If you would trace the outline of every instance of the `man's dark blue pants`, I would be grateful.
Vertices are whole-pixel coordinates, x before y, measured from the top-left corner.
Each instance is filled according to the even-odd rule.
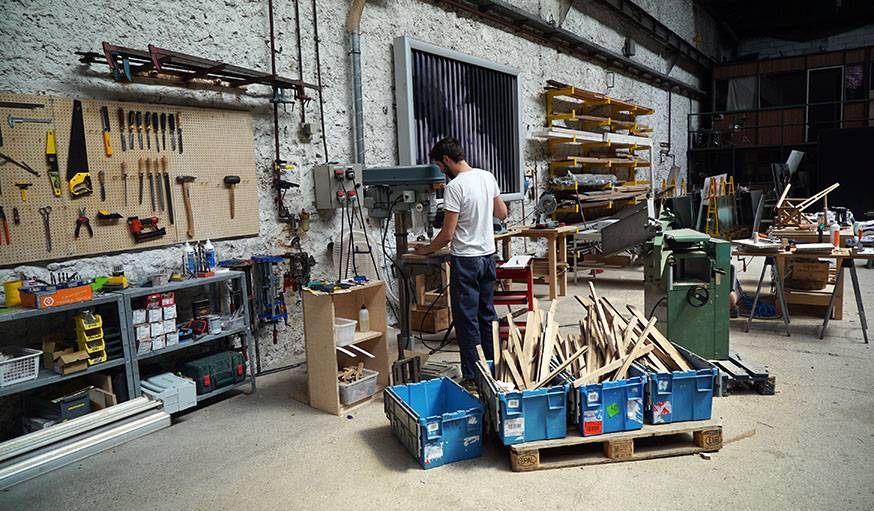
[[[476,345],[481,344],[487,360],[493,360],[492,323],[497,318],[494,308],[493,301],[496,279],[496,262],[492,255],[471,257],[451,256],[450,292],[453,321],[460,352],[461,364],[463,378],[473,378],[475,373],[475,364],[479,357],[476,350]]]

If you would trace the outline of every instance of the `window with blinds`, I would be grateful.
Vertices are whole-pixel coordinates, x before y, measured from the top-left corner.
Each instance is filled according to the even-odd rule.
[[[493,172],[506,199],[521,198],[522,176],[520,123],[520,96],[517,71],[509,68],[407,38],[403,37],[395,39],[395,59],[399,154],[400,165],[430,163],[428,153],[435,142],[447,136],[456,137],[463,145],[470,165]]]

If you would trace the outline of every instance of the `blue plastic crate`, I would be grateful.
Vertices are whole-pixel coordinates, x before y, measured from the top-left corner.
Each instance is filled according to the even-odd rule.
[[[645,373],[625,379],[584,385],[578,388],[579,412],[579,431],[584,436],[588,436],[621,431],[642,429],[644,416],[644,386],[647,378]]]
[[[465,459],[479,457],[481,453],[483,408],[479,401],[452,380],[445,378],[438,378],[423,382],[389,387],[384,391],[384,408],[394,434],[418,461],[423,468],[428,469]]]
[[[494,379],[486,377],[493,372],[493,363],[488,361],[488,368],[478,361],[476,365],[477,370],[475,376],[481,400],[485,406],[489,423],[503,444],[508,445],[538,440],[564,438],[567,433],[567,395],[570,388],[569,384],[559,385],[532,390],[526,390],[510,392],[501,392],[494,384]]]
[[[715,383],[718,371],[715,367],[697,370],[685,371],[676,371],[665,373],[656,373],[648,372],[645,396],[645,418],[648,423],[655,424],[700,420],[707,420],[711,417]],[[636,368],[632,367],[632,372],[642,373]]]

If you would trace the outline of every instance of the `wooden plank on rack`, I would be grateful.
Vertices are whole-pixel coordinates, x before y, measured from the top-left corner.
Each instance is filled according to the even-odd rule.
[[[620,368],[628,356],[626,356],[615,360],[602,367],[579,378],[573,382],[573,386],[576,388],[589,383],[594,383],[598,382],[600,378]]]
[[[586,347],[583,347],[568,358],[564,361],[544,378],[537,382],[533,389],[539,388],[549,382],[553,379],[570,364],[585,353],[586,353],[587,349]]]

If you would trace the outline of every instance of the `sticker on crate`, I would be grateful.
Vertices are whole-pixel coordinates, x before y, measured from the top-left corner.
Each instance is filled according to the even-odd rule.
[[[593,435],[602,433],[603,429],[603,416],[601,408],[596,410],[586,410],[583,412],[584,432],[587,435]]]
[[[440,444],[426,445],[424,450],[425,458],[425,464],[429,464],[433,461],[438,460],[443,457],[443,446],[441,442]]]
[[[644,410],[642,398],[638,397],[634,398],[629,398],[627,401],[627,412],[626,416],[628,420],[631,420],[643,424],[643,416]]]
[[[519,417],[521,418],[508,419],[504,421],[504,436],[507,437],[524,436],[525,432],[525,421],[524,417]]]
[[[670,415],[671,413],[671,401],[662,401],[660,402],[653,403],[652,408],[653,415],[652,420],[653,423],[665,423],[665,416]]]
[[[464,438],[464,446],[467,447],[475,443],[479,442],[480,438],[480,436],[476,435],[478,436],[472,436]]]
[[[621,412],[617,403],[611,403],[606,409],[609,417],[613,417],[619,414]]]

